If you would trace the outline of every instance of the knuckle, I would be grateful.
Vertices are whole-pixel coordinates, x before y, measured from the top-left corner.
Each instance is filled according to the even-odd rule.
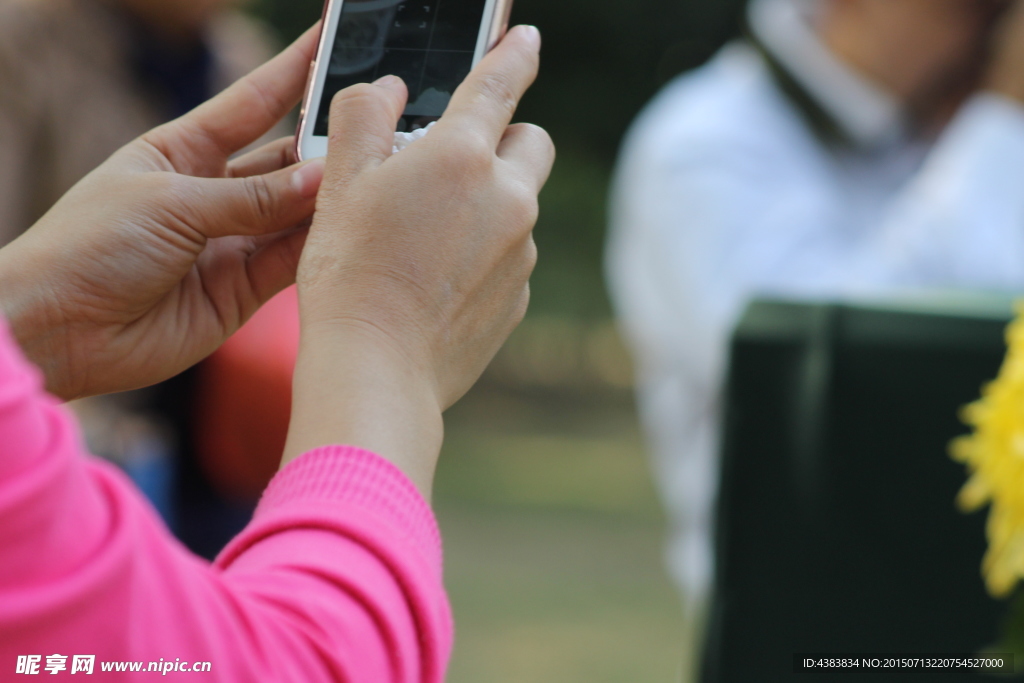
[[[383,91],[379,88],[367,83],[358,83],[338,92],[331,101],[331,118],[344,114],[353,109],[359,109],[367,107],[380,106]]]
[[[531,235],[520,241],[511,249],[511,260],[514,276],[514,281],[518,282],[522,285],[528,285],[530,279],[538,263],[538,251],[534,240]]]
[[[343,103],[350,100],[365,98],[374,98],[379,93],[379,89],[368,83],[357,83],[341,90],[335,95],[333,103]]]
[[[549,133],[543,128],[534,124],[526,123],[518,123],[513,127],[521,145],[528,151],[530,156],[537,164],[535,168],[538,170],[547,168],[556,156],[556,150],[554,142]]]
[[[528,123],[523,125],[526,127],[528,135],[536,139],[538,146],[543,149],[545,153],[553,157],[555,154],[555,145],[553,140],[549,133],[542,127]]]
[[[539,252],[535,241],[531,236],[527,241],[525,249],[525,263],[529,272],[533,272],[537,265],[539,257]]]
[[[527,122],[523,122],[515,125],[522,130],[524,135],[526,135],[540,142],[550,142],[550,137],[545,129],[535,124]]]
[[[138,175],[124,191],[144,199],[145,204],[152,209],[156,209],[161,217],[159,224],[165,234],[174,235],[174,240],[183,237],[190,241],[201,240],[203,218],[203,214],[209,202],[201,180],[180,174],[163,172]]]
[[[266,116],[275,119],[279,116],[278,112],[287,111],[290,107],[287,101],[276,90],[267,83],[257,78],[250,77],[245,81],[253,94],[256,101],[260,103]]]
[[[446,164],[454,170],[458,170],[481,178],[492,166],[494,159],[494,151],[484,136],[476,133],[467,132],[454,144],[448,146],[441,154]]]
[[[512,210],[518,230],[528,232],[532,230],[539,218],[540,209],[538,195],[524,183],[517,183],[509,192]]]
[[[528,311],[531,298],[531,292],[529,282],[524,287],[514,310],[513,317],[513,322],[515,326],[518,326],[525,318]]]
[[[252,209],[257,216],[264,217],[268,217],[274,215],[276,208],[276,201],[273,193],[266,178],[262,176],[252,176],[244,179],[246,192],[249,198]]]
[[[504,72],[499,71],[486,74],[478,81],[478,92],[483,99],[496,103],[504,110],[511,112],[515,110],[518,105],[520,95],[512,76]]]

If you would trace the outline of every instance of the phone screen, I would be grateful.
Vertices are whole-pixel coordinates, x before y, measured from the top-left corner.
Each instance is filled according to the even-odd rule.
[[[471,70],[481,34],[481,26],[487,0],[345,0],[342,7],[314,133],[321,136],[328,135],[328,121],[331,101],[337,92],[353,84],[373,81],[380,77],[391,74],[401,77],[409,88],[409,103],[397,129],[404,132],[425,126],[442,115],[454,91]]]

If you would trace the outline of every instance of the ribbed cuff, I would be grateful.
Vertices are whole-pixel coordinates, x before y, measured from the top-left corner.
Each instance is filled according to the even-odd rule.
[[[265,491],[254,515],[254,521],[299,504],[306,508],[310,503],[333,503],[366,510],[393,528],[403,531],[420,550],[440,567],[441,561],[441,537],[433,511],[412,482],[393,464],[372,452],[349,446],[327,446],[308,452],[286,466],[271,482]]]

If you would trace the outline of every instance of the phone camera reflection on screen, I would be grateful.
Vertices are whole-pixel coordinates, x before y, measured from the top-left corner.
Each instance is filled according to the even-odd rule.
[[[355,83],[370,82],[389,74],[401,77],[409,87],[409,102],[398,130],[410,130],[424,126],[442,115],[454,91],[472,68],[486,0],[344,0],[314,135],[326,135],[331,100],[337,92]]]

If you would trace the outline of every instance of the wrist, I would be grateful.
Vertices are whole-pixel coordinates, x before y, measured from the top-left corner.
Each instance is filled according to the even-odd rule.
[[[429,501],[436,466],[443,438],[443,421],[435,388],[418,365],[381,332],[369,326],[339,323],[312,329],[304,327],[294,380],[292,416],[282,466],[306,452],[323,446],[334,445],[354,446],[376,453],[399,467]]]
[[[56,320],[58,304],[57,292],[48,297],[39,293],[44,287],[45,276],[39,272],[32,276],[27,275],[24,267],[24,259],[17,248],[19,241],[0,249],[0,313],[7,321],[11,331],[26,357],[44,372],[47,389],[58,396],[69,398],[66,384],[57,380],[63,375],[56,355],[48,350],[57,342],[57,332],[61,327]]]

